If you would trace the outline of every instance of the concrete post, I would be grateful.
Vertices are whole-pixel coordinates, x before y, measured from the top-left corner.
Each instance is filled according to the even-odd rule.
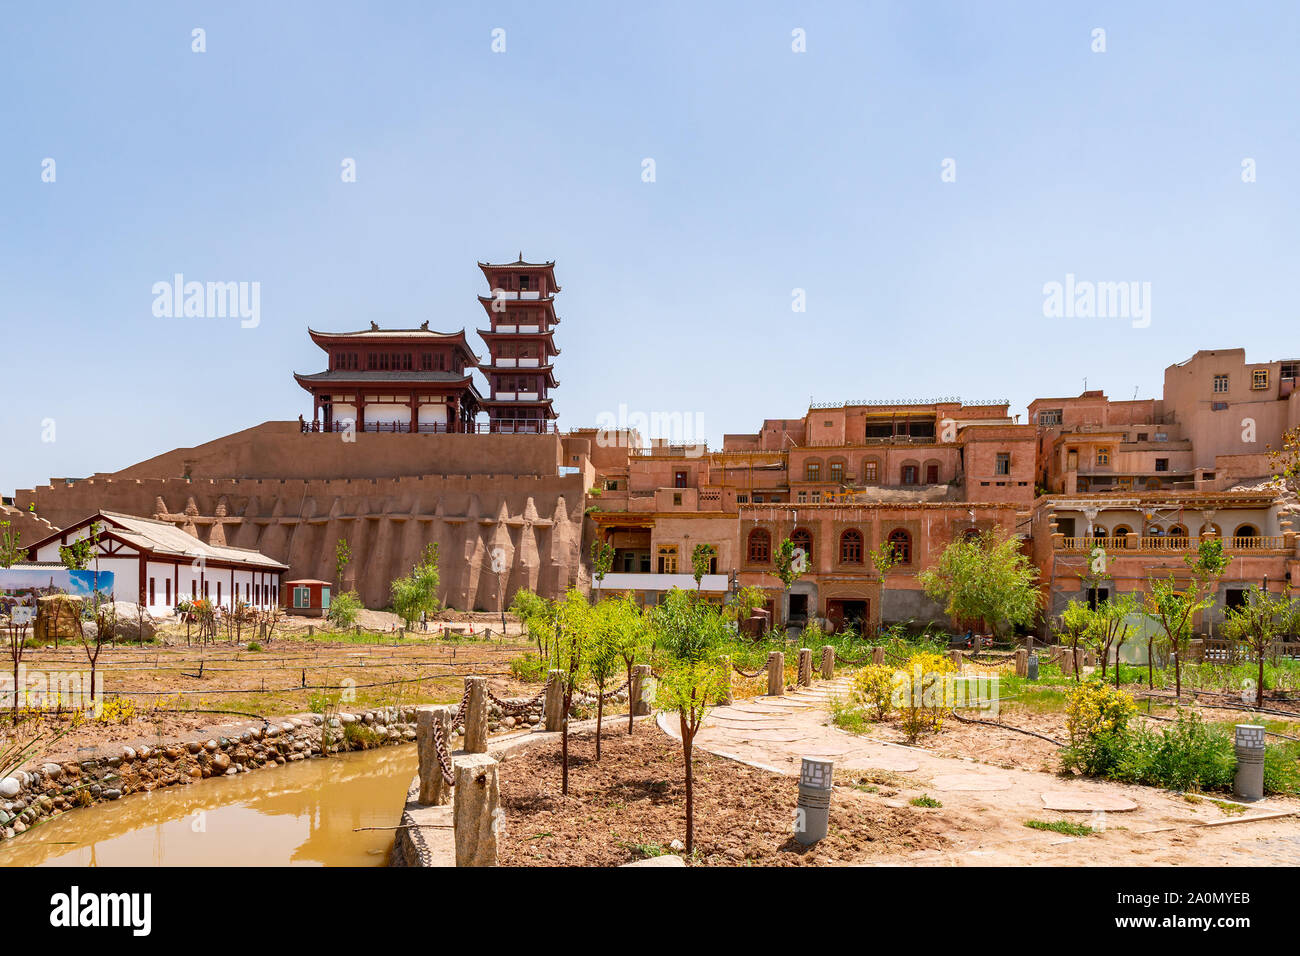
[[[833,762],[825,759],[802,757],[796,816],[795,839],[803,845],[812,845],[827,835],[833,775]]]
[[[549,672],[549,682],[546,688],[543,711],[544,730],[551,732],[557,732],[562,729],[563,709],[563,682],[564,672],[558,669],[554,669]]]
[[[883,666],[885,662],[885,650],[884,646],[876,646],[872,648],[872,665]]]
[[[1027,649],[1022,648],[1015,651],[1015,673],[1017,677],[1026,677],[1028,673],[1028,659],[1029,653]]]
[[[826,645],[822,647],[821,664],[821,676],[823,680],[830,680],[834,678],[835,651],[834,647],[830,645]]]
[[[732,667],[730,655],[721,655],[718,660],[718,665],[721,669],[720,682],[722,689],[720,700],[720,705],[730,705],[735,701],[732,690],[731,677]]]
[[[436,753],[434,737],[434,723],[440,723],[450,759],[451,714],[449,707],[421,707],[417,715],[417,742],[419,766],[419,802],[428,805],[446,805],[450,798],[450,789],[443,779]]]
[[[1234,793],[1239,798],[1252,801],[1263,799],[1263,776],[1265,749],[1265,730],[1263,726],[1244,724],[1237,724],[1235,747],[1237,763],[1234,781]]]
[[[649,684],[652,678],[652,671],[650,665],[646,664],[633,666],[632,675],[632,682],[629,688],[629,706],[633,716],[641,716],[648,715],[651,711],[651,695],[649,691]]]
[[[464,723],[464,734],[463,749],[469,753],[485,753],[487,749],[488,726],[487,707],[486,677],[465,677],[465,683],[468,693]]]
[[[782,652],[773,651],[769,653],[767,666],[768,678],[767,694],[771,696],[782,696],[784,692],[784,656]]]
[[[461,755],[455,759],[454,774],[453,822],[455,843],[456,863],[458,867],[481,867],[497,865],[497,840],[500,817],[497,760],[488,753]]]
[[[799,686],[810,686],[812,683],[812,651],[808,648],[800,648],[798,658],[798,682]]]

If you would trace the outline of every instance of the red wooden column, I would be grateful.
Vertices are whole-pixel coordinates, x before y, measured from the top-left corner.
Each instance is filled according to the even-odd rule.
[[[411,394],[409,402],[410,406],[410,430],[413,434],[418,432],[418,395],[414,390]]]

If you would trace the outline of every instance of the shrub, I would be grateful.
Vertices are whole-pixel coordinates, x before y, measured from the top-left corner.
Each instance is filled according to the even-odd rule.
[[[1116,779],[1178,790],[1230,790],[1233,784],[1236,762],[1233,740],[1227,731],[1207,724],[1195,713],[1181,711],[1172,725],[1157,732],[1140,726],[1128,733],[1123,756],[1112,774]]]
[[[881,665],[866,665],[857,672],[854,678],[854,697],[861,704],[873,708],[875,719],[880,720],[886,719],[890,710],[891,694],[895,679],[894,669]]]
[[[381,745],[384,739],[383,735],[363,723],[358,721],[344,725],[343,730],[343,737],[348,749],[355,750],[367,750]]]
[[[345,628],[354,626],[360,611],[364,607],[356,591],[349,591],[334,595],[331,602],[328,619],[337,626]]]
[[[260,652],[264,649],[261,644],[255,641],[250,641],[246,648],[250,652]]]
[[[1300,745],[1290,743],[1282,746],[1268,747],[1265,752],[1264,771],[1264,789],[1266,793],[1300,794]]]
[[[943,716],[950,703],[947,676],[957,669],[949,658],[922,650],[909,657],[905,667],[894,676],[893,703],[901,713],[901,728],[911,742],[915,743],[921,734],[936,732],[941,729]]]
[[[1067,770],[1076,770],[1087,775],[1107,775],[1115,769],[1123,758],[1127,743],[1128,721],[1137,710],[1131,695],[1095,679],[1079,686],[1069,693],[1066,708],[1066,723],[1070,743],[1061,753],[1062,766]]]

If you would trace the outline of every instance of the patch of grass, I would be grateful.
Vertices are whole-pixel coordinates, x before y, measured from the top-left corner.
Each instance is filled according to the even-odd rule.
[[[831,718],[834,725],[840,728],[853,733],[868,733],[872,728],[872,722],[861,707],[845,704],[838,700],[831,702]]]
[[[247,651],[256,653],[260,652],[264,649],[261,644],[255,641],[250,641],[247,646]]]
[[[350,750],[367,750],[380,746],[384,740],[384,736],[362,722],[358,721],[353,723],[345,724],[343,728],[343,738]]]
[[[630,851],[640,859],[664,856],[670,851],[657,843],[624,843],[623,846]]]
[[[1046,821],[1038,820],[1029,820],[1024,822],[1025,827],[1043,831],[1050,831],[1066,835],[1080,837],[1091,835],[1095,831],[1089,826],[1065,820]]]
[[[912,799],[908,802],[913,806],[927,808],[939,808],[943,806],[942,802],[936,799],[931,797],[926,793],[920,796]]]
[[[1216,799],[1211,799],[1211,803],[1218,807],[1223,813],[1232,816],[1244,814],[1246,808],[1244,806]]]

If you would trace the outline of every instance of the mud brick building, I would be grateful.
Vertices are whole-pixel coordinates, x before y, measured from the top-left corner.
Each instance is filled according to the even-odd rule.
[[[465,333],[413,328],[308,333],[327,355],[325,370],[295,376],[311,397],[311,417],[265,423],[194,447],[175,449],[120,471],[18,491],[4,514],[31,541],[106,510],[169,524],[213,546],[251,549],[287,566],[285,577],[334,581],[336,541],[346,538],[354,556],[338,588],[355,589],[371,608],[387,605],[391,580],[407,572],[429,542],[440,546],[443,600],[453,608],[496,610],[524,586],[550,596],[592,585],[588,554],[597,539],[613,545],[615,559],[602,588],[654,604],[672,587],[695,587],[690,556],[700,543],[717,549],[700,590],[719,601],[748,585],[766,589],[777,618],[848,623],[945,622],[941,607],[924,595],[917,578],[956,538],[995,528],[1017,537],[1042,574],[1045,605],[1054,613],[1083,592],[1078,570],[1098,546],[1106,551],[1116,591],[1141,591],[1150,573],[1178,567],[1206,534],[1222,537],[1231,562],[1222,582],[1221,605],[1232,604],[1251,583],[1277,590],[1299,579],[1295,499],[1273,482],[1268,450],[1300,424],[1299,360],[1248,363],[1243,350],[1202,351],[1165,371],[1162,398],[1113,402],[1102,391],[1033,400],[1022,417],[1006,401],[862,400],[812,405],[798,417],[764,420],[754,433],[724,435],[721,449],[644,440],[636,431],[557,427],[556,266],[554,262],[478,263],[489,289],[477,298],[486,318],[484,358],[469,348]],[[809,565],[784,608],[772,556],[786,537],[804,551]],[[869,555],[887,542],[902,559],[880,579]]]

